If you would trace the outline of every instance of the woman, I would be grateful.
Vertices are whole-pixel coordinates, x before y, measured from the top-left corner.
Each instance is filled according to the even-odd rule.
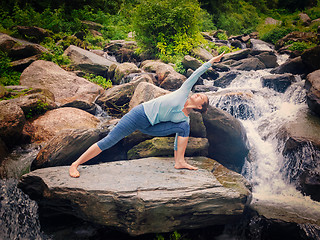
[[[123,138],[136,130],[139,130],[144,133],[154,136],[167,136],[176,133],[174,148],[175,169],[184,169],[197,170],[197,168],[189,164],[185,161],[184,156],[188,141],[190,128],[189,123],[189,113],[193,110],[201,112],[205,112],[209,104],[207,95],[201,93],[197,93],[188,98],[188,96],[193,86],[201,75],[215,62],[219,62],[224,53],[220,55],[213,58],[195,71],[182,85],[179,89],[171,93],[146,102],[135,107],[125,115],[121,119],[112,131],[106,137],[94,144],[85,152],[70,166],[69,173],[71,177],[79,177],[80,175],[77,169],[79,165],[84,163],[96,156],[103,151],[113,146]]]

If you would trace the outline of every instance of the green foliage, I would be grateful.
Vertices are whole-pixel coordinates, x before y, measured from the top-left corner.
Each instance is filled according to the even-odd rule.
[[[11,60],[8,56],[7,53],[0,51],[0,84],[5,86],[14,85],[19,85],[20,81],[20,77],[21,73],[14,71],[11,66]]]
[[[217,32],[217,38],[221,40],[228,40],[228,38],[227,34],[223,32],[219,32],[218,34]]]
[[[293,42],[288,48],[289,50],[294,51],[301,51],[301,52],[307,49],[312,48],[318,45],[314,44],[316,43],[302,42]]]
[[[30,111],[26,114],[26,118],[29,119],[34,118],[32,117],[36,116],[40,115],[44,113],[48,110],[48,103],[44,102],[40,100],[38,100],[37,103],[36,107],[29,110]]]
[[[201,21],[201,9],[199,3],[195,0],[162,0],[158,1],[150,0],[144,0],[135,9],[133,15],[133,25],[136,35],[136,39],[143,50],[155,55],[166,61],[168,61],[173,55],[182,55],[188,53],[193,47],[198,45],[204,40],[200,33]]]
[[[105,89],[111,88],[112,86],[112,82],[109,78],[109,80],[107,80],[101,76],[97,76],[93,74],[88,74],[83,77],[90,81],[99,85]]]
[[[53,39],[49,38],[46,38],[45,42],[44,42],[41,44],[49,50],[49,52],[47,52],[43,53],[40,59],[48,61],[51,61],[59,65],[60,66],[64,66],[70,64],[70,59],[66,56],[62,54],[64,53],[63,46],[59,45],[56,45]]]
[[[274,44],[280,39],[287,35],[289,33],[295,30],[294,28],[288,27],[289,28],[285,27],[277,26],[275,27],[273,27],[271,31],[265,33],[260,35],[261,40],[268,42],[270,42]]]

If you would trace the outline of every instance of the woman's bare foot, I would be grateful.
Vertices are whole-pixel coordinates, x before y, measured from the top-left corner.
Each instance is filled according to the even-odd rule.
[[[77,166],[73,164],[72,164],[69,169],[69,175],[74,178],[76,178],[80,177],[80,174],[78,170],[77,171]]]
[[[184,161],[185,162],[176,162],[175,164],[175,168],[178,169],[186,169],[193,170],[197,170],[198,168],[191,165]]]

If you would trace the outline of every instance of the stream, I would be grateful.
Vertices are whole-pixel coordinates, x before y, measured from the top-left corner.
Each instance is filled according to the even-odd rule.
[[[286,221],[292,218],[301,218],[302,227],[310,233],[311,239],[320,239],[317,235],[317,228],[303,223],[305,219],[320,219],[320,203],[312,200],[298,191],[295,186],[288,178],[288,168],[286,159],[281,155],[285,144],[276,137],[279,130],[284,123],[295,120],[296,116],[303,111],[307,111],[306,96],[304,88],[304,81],[296,75],[296,82],[289,87],[284,93],[280,93],[266,87],[263,87],[260,78],[270,74],[271,69],[254,71],[241,71],[227,88],[220,88],[216,91],[207,93],[211,105],[224,110],[228,112],[239,120],[246,130],[250,151],[245,163],[242,173],[252,184],[253,192],[252,207],[259,209],[264,209],[273,213],[272,217]],[[14,188],[16,181],[10,180],[1,180],[1,208],[8,206],[8,212],[1,210],[1,226],[6,223],[7,231],[0,230],[0,238],[4,236],[9,239],[21,239],[21,231],[29,230],[29,226],[35,226],[29,235],[25,236],[25,239],[50,239],[41,233],[39,221],[35,217],[37,213],[37,207],[34,201],[28,200],[21,191]],[[1,175],[13,179],[19,178],[19,174],[13,175],[11,173],[22,173],[28,170],[20,167],[32,162],[41,148],[36,145],[19,146],[5,161],[10,164],[2,165],[0,169]],[[23,223],[23,229],[15,229],[16,218]],[[106,117],[104,112],[98,107],[97,117],[102,118]],[[283,63],[286,59],[286,55],[278,56],[278,64]],[[314,151],[311,146],[305,148],[303,154]],[[212,86],[214,81],[203,80],[205,85]],[[222,239],[236,239],[231,236]]]

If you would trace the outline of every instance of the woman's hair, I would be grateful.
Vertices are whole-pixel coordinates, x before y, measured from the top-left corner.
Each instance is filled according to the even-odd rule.
[[[197,112],[204,113],[207,111],[209,104],[209,100],[207,96],[206,97],[206,101],[202,104],[202,108],[200,109],[196,108],[192,109]]]

